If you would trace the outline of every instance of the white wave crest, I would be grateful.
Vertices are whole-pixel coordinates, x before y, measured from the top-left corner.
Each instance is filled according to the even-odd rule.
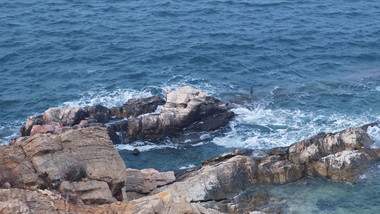
[[[136,141],[131,144],[119,144],[115,145],[115,148],[119,150],[125,150],[134,151],[132,150],[137,149],[141,152],[149,151],[152,150],[156,150],[166,148],[177,148],[177,146],[171,143],[161,144],[157,144],[149,142]]]
[[[151,96],[153,96],[151,92],[147,91],[141,91],[130,89],[118,89],[116,90],[111,92],[103,91],[97,92],[93,92],[91,91],[84,94],[80,99],[66,102],[63,103],[61,107],[76,106],[91,106],[99,104],[108,107],[108,108],[116,106],[120,106],[132,98],[143,98]]]
[[[24,125],[26,120],[25,121],[21,120],[17,120],[10,123],[0,125],[0,145],[7,145],[13,139],[19,137],[19,129]]]
[[[267,149],[268,148],[287,146],[322,132],[336,132],[351,127],[356,127],[368,123],[374,122],[375,118],[365,115],[348,116],[343,114],[336,113],[329,115],[325,112],[309,112],[298,110],[274,109],[267,109],[262,107],[258,107],[251,110],[245,107],[236,107],[238,108],[232,109],[237,116],[230,124],[230,131],[223,136],[214,138],[212,142],[218,145],[231,148]]]
[[[370,147],[375,148],[380,148],[380,127],[378,126],[374,126],[372,127],[368,127],[367,132],[369,136],[373,141],[374,139],[374,142],[372,146]]]
[[[182,170],[195,167],[197,166],[193,164],[189,164],[185,166],[182,166],[178,169]]]

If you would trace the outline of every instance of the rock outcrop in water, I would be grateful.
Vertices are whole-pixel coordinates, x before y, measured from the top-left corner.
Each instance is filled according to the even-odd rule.
[[[326,177],[334,180],[354,182],[360,174],[365,169],[372,163],[380,159],[380,149],[370,149],[373,142],[366,133],[366,127],[350,128],[340,132],[327,134],[321,134],[284,148],[276,148],[268,151],[268,156],[264,157],[254,157],[249,155],[245,155],[243,151],[236,151],[222,155],[218,158],[206,160],[204,165],[200,169],[177,175],[177,182],[169,186],[158,189],[154,192],[169,192],[173,194],[177,193],[188,200],[195,202],[200,201],[221,200],[229,198],[235,195],[248,187],[261,184],[278,183],[278,184],[295,181],[304,177]]]
[[[0,210],[19,213],[44,212],[58,213],[62,212],[79,213],[217,213],[221,212],[236,213],[248,213],[262,207],[274,199],[265,193],[251,198],[238,197],[232,201],[227,200],[247,188],[270,183],[284,183],[294,181],[304,177],[324,177],[339,181],[355,182],[358,176],[371,164],[380,159],[380,149],[370,147],[374,144],[366,132],[367,126],[346,129],[340,132],[318,135],[287,147],[270,149],[265,157],[255,157],[251,155],[252,151],[238,150],[205,160],[202,166],[186,170],[173,176],[173,172],[160,173],[152,169],[140,170],[127,169],[111,142],[105,127],[91,127],[72,129],[59,134],[37,134],[26,139],[22,139],[8,146],[0,146],[0,182]],[[280,205],[271,210],[282,210]]]
[[[205,92],[189,87],[183,87],[173,91],[166,92],[166,101],[159,97],[154,96],[147,98],[130,99],[120,107],[114,107],[109,109],[103,106],[55,108],[50,108],[42,115],[28,117],[25,127],[20,129],[20,137],[25,136],[31,136],[41,133],[47,133],[58,134],[74,127],[99,126],[103,124],[107,125],[109,134],[113,142],[120,143],[117,132],[122,132],[126,133],[127,138],[131,140],[140,139],[156,139],[180,133],[184,131],[207,131],[214,130],[227,125],[230,120],[234,117],[234,113],[230,111],[226,108],[226,104],[211,96],[207,96]],[[159,105],[164,105],[161,112],[154,113]]]
[[[132,118],[128,120],[127,131],[127,136],[133,139],[144,139],[148,138],[153,139],[177,133],[184,130],[201,131],[207,131],[214,130],[220,127],[227,125],[229,121],[233,118],[234,113],[226,109],[226,104],[215,98],[207,95],[202,91],[188,87],[183,87],[173,91],[166,92],[166,102],[163,108],[159,114],[152,114],[137,118]]]
[[[129,139],[155,139],[189,131],[209,131],[226,125],[234,116],[221,101],[198,90],[184,87],[166,94],[166,102],[160,112],[155,112],[158,106],[164,104],[164,100],[157,97],[130,100],[122,106],[109,109],[103,106],[56,108],[48,109],[43,115],[29,117],[25,127],[21,128],[21,137],[12,141],[10,145],[0,146],[0,213],[221,213],[249,213],[253,211],[281,212],[282,202],[278,204],[276,197],[263,193],[252,196],[236,195],[249,187],[266,184],[279,184],[295,181],[301,178],[325,177],[333,180],[355,182],[359,175],[369,166],[380,159],[380,149],[372,148],[373,142],[365,131],[376,123],[357,128],[351,128],[335,133],[323,133],[290,146],[263,151],[266,155],[259,157],[252,156],[253,150],[237,150],[204,160],[203,165],[180,172],[175,175],[171,172],[159,172],[153,169],[136,170],[127,168],[111,142],[117,138],[116,132],[124,131]],[[268,206],[272,202],[276,206]]]

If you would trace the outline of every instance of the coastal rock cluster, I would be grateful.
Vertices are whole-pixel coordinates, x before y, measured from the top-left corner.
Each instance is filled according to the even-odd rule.
[[[153,169],[140,170],[127,168],[114,146],[112,140],[116,132],[124,131],[129,139],[155,139],[189,131],[200,131],[213,130],[226,125],[233,118],[233,113],[219,100],[195,89],[186,87],[166,93],[166,101],[157,97],[130,100],[122,106],[109,109],[103,106],[83,107],[55,108],[48,109],[43,115],[29,117],[25,127],[21,128],[21,136],[7,145],[0,146],[0,213],[263,213],[281,213],[282,200],[265,192],[250,196],[238,195],[241,191],[259,185],[275,183],[280,184],[294,181],[306,177],[312,178],[323,177],[338,181],[355,182],[359,175],[369,166],[380,159],[380,150],[372,147],[373,141],[366,132],[368,127],[378,125],[371,124],[334,133],[322,133],[289,146],[262,151],[264,155],[257,157],[252,150],[236,150],[205,160],[202,165],[179,172],[159,172]],[[159,113],[157,109],[159,105],[164,105]]]
[[[111,139],[114,143],[122,143],[118,137],[117,132],[124,132],[129,140],[144,139],[157,139],[179,133],[185,131],[207,131],[214,130],[227,125],[230,120],[234,117],[234,113],[226,108],[227,104],[211,96],[207,96],[205,92],[189,87],[183,87],[173,91],[166,92],[166,102],[161,98],[156,96],[145,98],[130,99],[122,107],[114,107],[109,109],[103,106],[99,105],[88,107],[51,108],[45,111],[43,115],[32,116],[28,118],[25,127],[20,128],[20,137],[27,136],[32,136],[39,133],[50,133],[57,134],[72,128],[79,127],[97,126],[102,124],[106,125],[109,134]],[[163,105],[160,112],[155,113],[158,107]]]

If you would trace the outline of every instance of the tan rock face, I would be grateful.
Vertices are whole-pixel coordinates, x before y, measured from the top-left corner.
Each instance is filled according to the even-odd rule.
[[[162,186],[172,182],[176,180],[175,179],[174,172],[158,172],[157,170],[151,169],[145,169],[141,170],[131,169],[129,167],[126,171],[127,178],[126,183],[126,192],[148,193],[155,189],[159,186]]]
[[[4,146],[0,147],[0,153],[3,154],[0,159],[1,164],[6,169],[1,172],[1,176],[12,175],[14,184],[10,185],[26,188],[39,187],[46,187],[58,189],[63,182],[79,182],[86,178],[89,182],[79,183],[82,185],[87,184],[88,188],[84,190],[73,184],[73,191],[77,194],[80,199],[89,203],[108,203],[113,201],[113,195],[119,194],[124,186],[126,178],[124,161],[121,158],[109,138],[106,127],[95,127],[72,129],[58,135],[48,134],[37,134],[23,141],[17,142],[11,146]],[[91,193],[97,199],[92,199]],[[98,194],[103,191],[105,194]],[[109,194],[104,191],[107,189]]]
[[[56,214],[63,213],[63,212],[56,210],[52,201],[47,198],[42,196],[36,192],[32,191],[25,190],[19,189],[0,189],[0,213],[9,214],[17,213],[18,214],[42,213],[47,213]]]
[[[21,146],[0,146],[0,188],[7,182],[13,187],[22,188],[36,188],[42,185],[43,183],[42,179],[38,176],[31,161],[26,157],[24,152]]]

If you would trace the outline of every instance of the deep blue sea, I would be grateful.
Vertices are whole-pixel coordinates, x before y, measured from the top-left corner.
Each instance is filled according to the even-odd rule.
[[[158,145],[147,142],[136,142],[131,145],[117,145],[128,167],[137,168],[153,167],[160,170],[173,170],[199,165],[203,159],[237,148],[268,148],[288,145],[321,132],[331,132],[372,122],[380,122],[380,2],[376,0],[170,0],[143,1],[139,0],[111,0],[107,1],[57,0],[18,0],[10,1],[0,0],[0,143],[4,144],[18,135],[19,128],[26,123],[26,116],[40,114],[50,107],[81,106],[100,104],[108,107],[121,105],[132,97],[164,96],[164,92],[182,86],[190,86],[204,90],[209,94],[230,102],[237,117],[224,129],[214,132],[168,140]],[[376,127],[369,132],[380,143],[380,128]],[[138,156],[133,156],[130,151],[137,147],[143,152]],[[251,85],[254,90],[253,97],[249,96]],[[375,187],[378,199],[380,196],[380,189]]]

